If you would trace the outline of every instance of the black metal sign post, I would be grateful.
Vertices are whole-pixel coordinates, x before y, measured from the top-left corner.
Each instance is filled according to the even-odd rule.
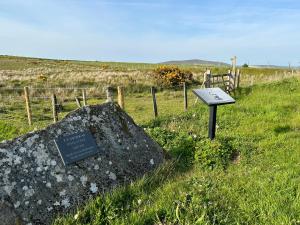
[[[212,141],[215,137],[216,125],[217,110],[217,106],[219,105],[230,104],[235,103],[235,100],[221,89],[219,88],[206,88],[204,89],[197,89],[193,90],[194,94],[198,97],[205,103],[209,106],[210,110],[209,123],[208,136]]]
[[[209,125],[208,137],[212,140],[215,138],[216,124],[217,109],[217,105],[214,105],[209,107],[210,108]]]

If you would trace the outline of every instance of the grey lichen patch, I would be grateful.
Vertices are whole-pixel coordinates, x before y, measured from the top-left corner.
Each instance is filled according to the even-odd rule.
[[[60,206],[61,205],[60,202],[57,201],[52,205],[56,206]]]
[[[59,191],[59,196],[65,196],[66,194],[66,190],[65,189],[63,190],[60,192]]]
[[[69,199],[70,198],[66,198],[61,201],[61,205],[65,208],[67,208],[71,206]]]
[[[74,179],[75,178],[71,175],[68,175],[68,179],[71,183]]]
[[[57,174],[56,176],[55,174],[56,182],[58,182],[58,183],[63,181],[63,175],[61,174]]]
[[[51,166],[56,166],[57,164],[55,160],[51,160],[50,163]]]
[[[159,145],[150,139],[142,128],[138,127],[130,117],[115,104],[109,103],[103,105],[83,107],[69,114],[63,120],[40,131],[34,131],[13,140],[4,141],[0,143],[0,195],[0,224],[14,224],[20,220],[20,224],[49,224],[55,219],[57,211],[63,214],[77,209],[78,203],[82,204],[92,196],[98,194],[100,190],[108,190],[127,181],[143,176],[146,172],[151,170],[164,161],[163,152]],[[53,141],[60,136],[75,133],[80,131],[90,131],[95,139],[99,149],[97,155],[77,162],[65,167]]]
[[[93,193],[97,193],[98,189],[97,184],[95,183],[91,183],[90,186],[90,191]]]
[[[87,116],[90,116],[91,109],[88,105],[86,108],[85,106],[85,111],[86,109]]]
[[[31,187],[25,186],[21,189],[23,189],[25,198],[27,198],[33,196],[35,192],[33,188],[30,186]]]
[[[5,185],[3,188],[4,190],[7,194],[8,195],[10,196],[11,193],[14,188],[14,185]]]
[[[154,165],[154,160],[152,158],[150,161],[151,166],[152,165]]]
[[[98,123],[102,121],[102,118],[94,115],[92,117],[92,121]]]
[[[110,179],[115,181],[117,178],[115,173],[111,172],[110,171],[108,175]]]
[[[83,175],[85,176],[81,176],[80,178],[81,184],[85,187],[88,179],[87,176]]]
[[[20,201],[17,201],[14,205],[15,208],[18,208],[20,205]]]
[[[22,147],[19,149],[20,153],[25,153],[27,151],[26,148]]]

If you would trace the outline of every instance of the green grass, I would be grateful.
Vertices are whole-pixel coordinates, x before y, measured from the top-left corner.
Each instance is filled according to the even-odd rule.
[[[74,215],[66,216],[57,220],[55,224],[299,224],[300,218],[300,113],[300,81],[293,79],[271,84],[242,89],[240,94],[236,96],[237,101],[235,105],[219,107],[217,138],[212,143],[206,139],[208,107],[200,104],[192,108],[187,112],[171,118],[159,119],[147,125],[149,133],[175,157],[179,155],[181,149],[181,157],[177,160],[169,162],[153,173],[134,183],[97,198],[78,210],[78,219],[74,219]]]

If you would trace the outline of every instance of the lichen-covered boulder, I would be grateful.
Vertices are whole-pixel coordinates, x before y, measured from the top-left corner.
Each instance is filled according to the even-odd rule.
[[[72,112],[59,122],[49,126],[43,130],[32,132],[14,139],[0,143],[0,224],[50,224],[58,215],[75,210],[88,199],[104,192],[114,187],[131,181],[153,169],[164,161],[164,150],[146,134],[143,129],[136,125],[128,115],[116,105],[112,103],[108,103],[101,105],[87,106]],[[95,155],[64,167],[64,165],[54,141],[60,136],[90,130],[100,151]]]

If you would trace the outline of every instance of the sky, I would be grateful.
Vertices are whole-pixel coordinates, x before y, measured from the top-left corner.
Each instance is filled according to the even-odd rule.
[[[162,0],[146,0],[142,1],[134,0],[0,0],[0,55],[11,55],[63,59],[111,61],[144,62],[154,63],[170,60],[199,59],[221,61],[229,63],[232,56],[236,55],[239,64],[248,63],[252,65],[263,64],[300,66],[300,0],[294,0]]]

